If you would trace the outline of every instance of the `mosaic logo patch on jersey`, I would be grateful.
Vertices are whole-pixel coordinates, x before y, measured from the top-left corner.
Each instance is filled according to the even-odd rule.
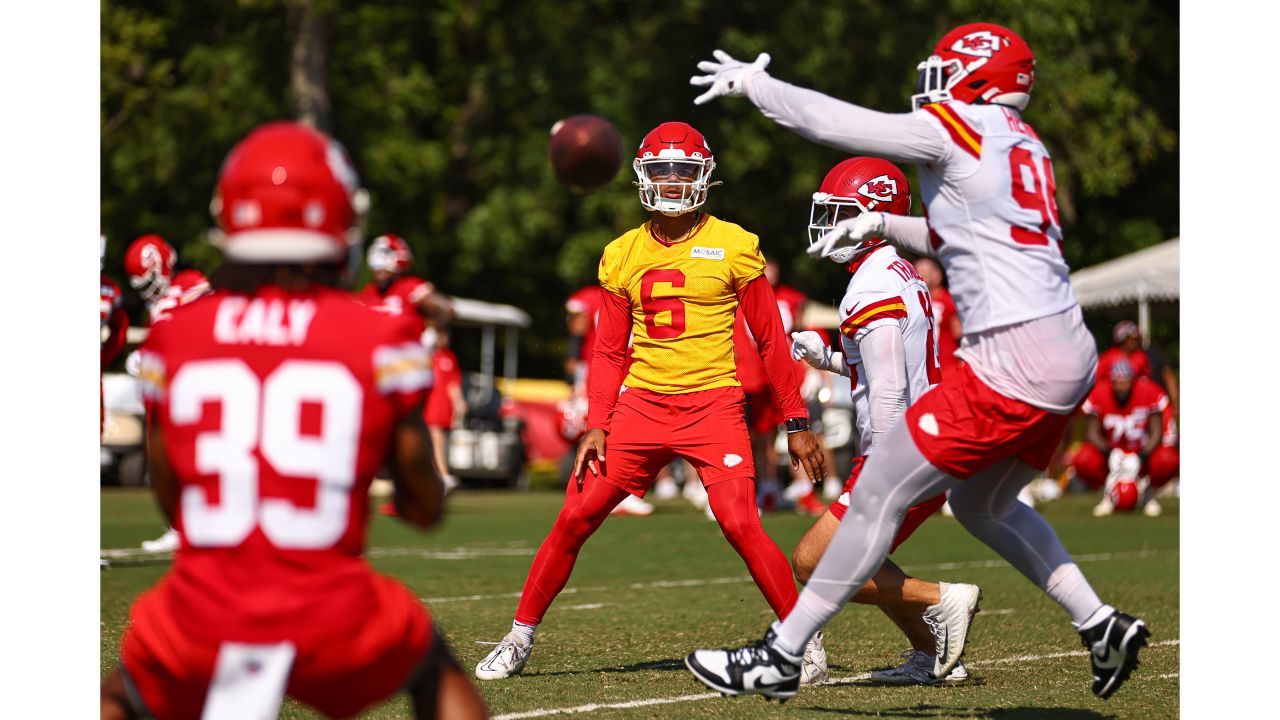
[[[868,181],[858,188],[858,194],[882,202],[891,202],[899,192],[897,182],[885,173]]]
[[[719,260],[724,260],[725,256],[725,252],[724,248],[710,248],[695,246],[691,250],[690,257],[697,258]]]
[[[983,30],[966,35],[955,42],[951,47],[952,51],[977,57],[989,58],[1004,47],[1005,39],[987,30]]]

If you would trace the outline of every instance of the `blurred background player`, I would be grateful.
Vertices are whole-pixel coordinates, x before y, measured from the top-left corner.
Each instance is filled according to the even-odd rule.
[[[1104,489],[1103,497],[1093,511],[1095,516],[1106,516],[1117,510],[1130,510],[1140,503],[1145,515],[1158,516],[1162,510],[1155,493],[1179,473],[1180,459],[1176,447],[1165,444],[1164,417],[1169,405],[1167,395],[1150,378],[1139,375],[1126,359],[1120,358],[1111,363],[1108,378],[1099,381],[1081,408],[1086,415],[1086,441],[1077,451],[1071,462],[1076,474],[1093,489]],[[1144,476],[1150,484],[1144,488],[1139,483],[1139,491],[1145,491],[1146,498],[1132,497],[1134,505],[1116,507],[1110,486],[1121,476],[1118,467],[1125,454],[1138,457],[1138,472],[1125,474],[1135,480]]]
[[[587,285],[574,292],[566,301],[566,322],[569,339],[565,362],[566,380],[572,387],[569,407],[565,409],[565,426],[573,429],[563,434],[575,445],[566,453],[567,469],[571,469],[577,443],[585,432],[585,421],[588,407],[587,390],[590,374],[591,357],[594,350],[596,329],[600,310],[601,290],[599,285]],[[653,514],[654,506],[638,496],[628,495],[610,513],[620,515],[643,516]],[[658,483],[672,483],[670,470],[664,467],[659,476]]]
[[[742,412],[743,397],[733,362],[733,318],[740,303],[785,412],[793,463],[803,462],[812,478],[825,477],[821,448],[808,428],[776,302],[766,278],[757,236],[699,210],[707,198],[716,162],[702,134],[684,122],[665,122],[644,136],[633,162],[642,206],[651,213],[649,221],[608,244],[599,267],[602,303],[591,369],[587,432],[580,444],[562,510],[532,563],[509,634],[475,668],[480,679],[503,679],[521,672],[530,655],[537,626],[567,581],[582,546],[626,494],[644,495],[659,470],[679,455],[693,464],[708,492],[709,505],[728,542],[739,553],[776,616],[785,616],[797,594],[786,557],[763,530],[757,510],[752,451]],[[627,339],[632,338],[631,365],[626,369]]]
[[[370,311],[337,287],[349,244],[358,242],[357,180],[343,150],[325,136],[301,125],[281,122],[260,126],[232,150],[221,170],[214,206],[226,234],[219,242],[227,263],[226,286],[208,301],[187,306],[153,329],[141,360],[144,395],[155,416],[148,445],[157,500],[184,538],[169,574],[135,601],[121,648],[121,664],[102,684],[101,717],[274,718],[285,694],[330,716],[348,717],[401,690],[409,692],[416,717],[485,717],[483,701],[454,661],[421,601],[398,582],[374,572],[362,557],[366,534],[368,485],[384,457],[393,469],[401,518],[424,529],[439,521],[444,489],[434,467],[420,409],[431,377],[413,324]]]
[[[467,406],[463,391],[463,379],[457,357],[450,348],[450,332],[447,324],[441,324],[427,329],[425,334],[429,340],[423,344],[429,349],[434,384],[428,394],[424,410],[424,418],[431,437],[436,467],[444,482],[447,491],[458,486],[459,481],[448,472],[448,435],[456,421],[460,421],[466,416]]]
[[[133,241],[125,251],[124,265],[130,284],[143,300],[147,311],[148,329],[169,318],[172,310],[212,292],[208,278],[198,270],[189,269],[173,274],[178,258],[177,251],[159,234],[144,234]],[[177,531],[170,527],[156,539],[143,541],[140,546],[147,552],[171,552],[177,549],[180,539]],[[127,359],[127,371],[137,378],[139,355],[135,350]]]
[[[916,259],[913,264],[918,273],[928,286],[932,308],[937,341],[939,364],[944,376],[954,373],[958,362],[955,353],[963,333],[962,327],[953,299],[945,284],[944,274],[940,265],[932,258],[923,256]]]
[[[1102,352],[1099,359],[1098,378],[1100,382],[1110,377],[1110,366],[1121,358],[1127,360],[1133,369],[1135,377],[1147,377],[1156,383],[1168,396],[1168,405],[1163,414],[1165,445],[1177,445],[1177,427],[1180,411],[1180,389],[1177,374],[1167,362],[1162,351],[1155,344],[1143,348],[1143,338],[1136,323],[1126,320],[1117,323],[1112,330],[1113,346]]]
[[[790,498],[785,497],[779,477],[779,457],[775,441],[784,420],[784,414],[772,390],[753,335],[739,307],[735,322],[734,339],[735,361],[746,398],[748,424],[757,471],[757,504],[764,512],[778,509],[784,502],[792,502],[813,489],[807,480],[799,479],[804,486]],[[773,289],[784,331],[788,335],[801,327],[806,296],[796,288],[780,283],[781,271],[776,259],[765,257],[765,278]],[[803,386],[807,366],[797,361],[794,368],[798,385]],[[812,431],[820,433],[818,418],[811,415]]]
[[[850,496],[866,458],[876,450],[877,442],[920,396],[931,389],[943,376],[938,359],[937,330],[925,280],[881,238],[873,236],[830,257],[852,274],[839,306],[842,353],[833,353],[817,332],[793,333],[792,356],[818,369],[850,377],[861,456],[855,459],[843,493],[804,535],[792,554],[796,580],[806,585],[848,509]],[[907,661],[892,669],[871,672],[870,680],[898,684],[928,684],[968,680],[968,673],[958,658],[945,678],[934,678],[933,671],[939,654],[962,655],[971,622],[982,594],[976,585],[926,582],[908,576],[887,557],[874,575],[851,599],[855,602],[877,606],[905,633],[913,648],[901,654]],[[843,160],[827,174],[814,196],[808,231],[811,245],[842,220],[870,211],[906,216],[910,213],[911,197],[907,178],[894,164],[876,158],[860,157]],[[891,546],[891,553],[942,505],[945,496],[940,493],[909,508]],[[805,650],[800,684],[814,684],[827,678],[823,634],[818,632]]]
[[[1057,210],[1052,159],[1034,129],[1022,117],[1034,83],[1035,57],[1024,40],[1006,27],[978,22],[949,30],[920,64],[910,113],[881,113],[779,81],[767,75],[768,54],[743,64],[718,49],[689,82],[708,89],[694,100],[697,105],[721,96],[746,95],[764,115],[810,139],[849,152],[916,164],[928,219],[869,212],[841,222],[810,254],[825,256],[876,235],[918,254],[934,256],[943,264],[965,331],[960,370],[909,408],[865,465],[849,504],[870,523],[843,522],[792,611],[759,642],[743,650],[696,650],[685,660],[701,682],[733,694],[762,693],[783,699],[797,692],[802,649],[882,564],[908,506],[948,489],[954,517],[1062,607],[1092,659],[1091,692],[1105,700],[1128,679],[1150,634],[1144,622],[1102,602],[1045,519],[1016,499],[1019,492],[1047,467],[1071,414],[1092,388],[1098,353],[1070,284]],[[940,657],[933,676],[942,678],[951,670]]]
[[[127,330],[129,326],[128,315],[123,311],[121,289],[117,284],[104,273],[106,241],[105,235],[100,235],[100,433],[105,431],[105,408],[101,377],[108,367],[113,363],[125,346]]]

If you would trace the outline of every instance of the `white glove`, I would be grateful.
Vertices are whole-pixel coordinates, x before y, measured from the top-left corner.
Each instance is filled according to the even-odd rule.
[[[1109,473],[1112,478],[1126,478],[1136,480],[1140,475],[1142,462],[1140,457],[1135,453],[1129,453],[1117,448],[1111,451],[1108,459]]]
[[[138,351],[134,349],[126,358],[125,366],[127,374],[135,378],[140,377],[141,357]]]
[[[837,223],[834,228],[822,235],[817,242],[808,248],[807,253],[812,257],[827,257],[840,264],[851,261],[858,245],[871,237],[881,235],[884,230],[884,215],[878,212],[868,212]]]
[[[791,332],[792,342],[791,356],[796,360],[802,360],[816,369],[848,376],[842,354],[834,353],[822,340],[818,333],[811,331]]]
[[[696,87],[711,86],[708,90],[694,100],[695,105],[701,105],[720,96],[739,96],[743,94],[745,81],[751,76],[764,71],[771,59],[767,53],[760,53],[754,62],[746,64],[736,60],[723,51],[716,49],[713,54],[717,61],[703,61],[698,63],[698,69],[711,74],[691,77],[690,84]]]

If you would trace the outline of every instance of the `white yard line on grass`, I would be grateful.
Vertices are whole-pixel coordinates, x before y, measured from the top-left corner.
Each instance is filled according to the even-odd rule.
[[[677,580],[664,580],[623,585],[575,587],[566,588],[560,594],[590,592],[616,592],[621,589],[653,589],[693,587],[751,582],[752,578],[748,575],[725,577]],[[914,565],[902,567],[907,571],[1009,567],[1005,560],[988,560]],[[1078,555],[1074,559],[1078,562],[1102,562],[1151,558],[1158,553],[1154,550],[1120,552]],[[436,604],[511,598],[520,596],[520,591],[503,593],[456,596],[425,597],[420,599],[429,604]],[[1001,610],[990,614],[1002,614]]]
[[[711,699],[720,697],[719,692],[714,692],[659,698],[653,698],[612,703],[595,703],[571,707],[549,708],[511,713],[494,716],[492,720],[521,720],[565,714],[584,714],[603,710],[635,708]],[[1082,650],[1070,652],[1022,656],[985,661],[970,662],[968,667],[976,667],[1069,657],[1086,656],[1087,652]],[[830,679],[819,685],[843,685],[869,679],[869,672],[857,675]],[[1151,649],[1179,645],[1179,639],[1173,639],[1152,644]],[[1177,678],[1177,673],[1158,676],[1154,679]]]

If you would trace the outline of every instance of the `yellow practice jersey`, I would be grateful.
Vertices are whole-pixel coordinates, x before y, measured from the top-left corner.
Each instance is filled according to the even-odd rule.
[[[741,384],[737,381],[733,345],[734,318],[739,294],[749,282],[763,274],[765,264],[757,236],[732,223],[704,214],[701,223],[687,239],[669,246],[654,238],[648,223],[615,239],[604,250],[599,271],[600,287],[629,301],[632,317],[633,361],[624,385],[666,394],[678,394]]]

